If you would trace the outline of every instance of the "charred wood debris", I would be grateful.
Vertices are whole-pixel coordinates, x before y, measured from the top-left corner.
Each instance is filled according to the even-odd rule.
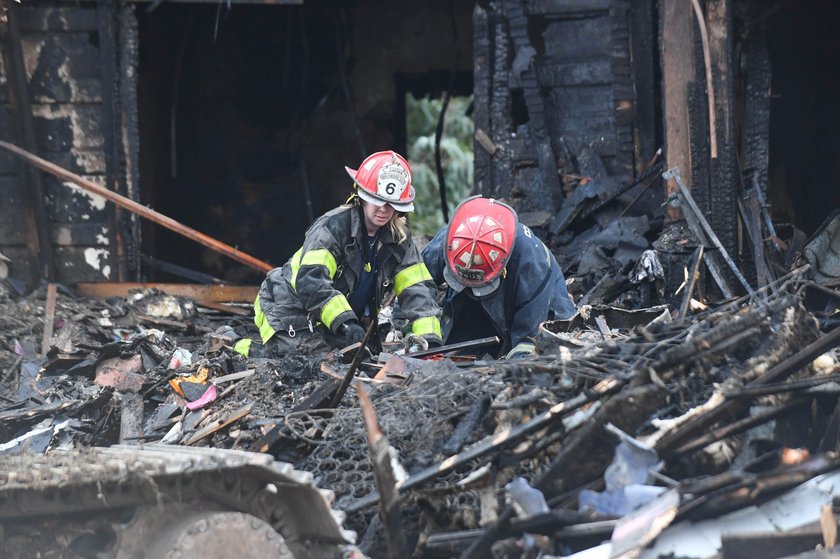
[[[0,260],[0,455],[43,454],[60,449],[156,443],[263,452],[313,474],[319,487],[335,492],[334,508],[346,512],[345,527],[356,532],[359,548],[370,557],[691,557],[782,557],[812,550],[818,545],[837,555],[833,477],[840,468],[840,314],[840,214],[835,212],[811,239],[775,230],[758,187],[748,188],[740,201],[746,248],[735,255],[725,251],[675,171],[664,175],[680,183],[680,194],[668,202],[681,207],[686,220],[660,227],[646,215],[625,216],[618,201],[633,186],[637,192],[663,171],[659,167],[632,186],[603,181],[582,182],[542,230],[557,250],[580,311],[572,319],[541,324],[536,358],[509,362],[482,355],[480,344],[458,354],[405,355],[402,342],[386,343],[378,356],[351,348],[324,355],[300,353],[277,360],[247,359],[232,350],[235,339],[256,334],[246,305],[205,304],[150,288],[131,291],[127,297],[91,298],[63,285],[50,284],[28,294],[19,293]],[[771,519],[773,511],[789,510],[787,523]],[[679,547],[692,533],[705,543]],[[725,532],[739,522],[749,534]]]

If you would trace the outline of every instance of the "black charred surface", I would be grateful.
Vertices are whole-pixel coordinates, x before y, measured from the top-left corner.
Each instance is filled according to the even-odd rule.
[[[553,497],[597,479],[600,473],[611,461],[614,455],[615,437],[604,429],[607,423],[611,423],[625,432],[635,432],[653,412],[661,408],[666,400],[666,391],[657,386],[648,385],[625,389],[607,402],[579,432],[564,442],[561,448],[550,464],[541,474],[537,487],[549,498]],[[569,464],[575,464],[575,468],[570,468]]]
[[[636,88],[631,50],[630,2],[606,2],[595,0],[576,2],[528,1],[521,4],[514,2],[491,2],[476,12],[476,95],[475,115],[477,127],[485,130],[499,149],[493,157],[483,153],[476,156],[476,189],[483,194],[507,198],[521,211],[556,210],[561,206],[565,195],[560,187],[567,183],[567,173],[575,170],[566,151],[576,155],[585,147],[594,149],[612,176],[632,178],[636,161],[635,127],[640,126],[636,111]],[[652,137],[652,57],[649,51],[639,57],[638,64],[646,69],[644,95],[648,96],[645,131]],[[649,139],[642,153],[652,153]],[[488,40],[483,34],[486,20]],[[483,170],[491,161],[490,172]],[[639,18],[639,33],[644,29]],[[480,80],[490,80],[488,87]],[[523,31],[527,19],[527,36]],[[477,154],[483,149],[476,144]]]
[[[760,188],[766,192],[768,183],[771,103],[770,98],[772,71],[765,35],[752,32],[745,41],[743,58],[746,64],[745,89],[745,106],[746,110],[744,126],[744,170],[750,170],[754,175]]]
[[[734,90],[733,33],[732,0],[713,0],[708,3],[707,10],[709,23],[718,30],[710,36],[714,89],[718,156],[710,161],[710,213],[706,216],[725,249],[735,258],[738,253],[738,239],[737,200],[740,187],[740,176],[737,169],[737,139],[735,129],[735,101]],[[736,284],[733,278],[729,275],[732,285]]]
[[[122,126],[130,127],[137,111],[121,112],[123,87],[120,76],[133,74],[130,57],[118,57],[116,51],[104,52],[102,32],[112,33],[130,44],[132,8],[117,8],[111,3],[70,5],[43,2],[12,6],[20,24],[22,46],[27,63],[29,95],[28,103],[34,116],[35,146],[39,155],[71,171],[136,199],[137,192],[126,189],[124,172],[134,172],[137,163],[121,149]],[[132,236],[128,228],[116,234],[113,218],[102,202],[43,175],[48,221],[46,236],[52,240],[57,280],[68,283],[115,279],[117,275],[118,238],[126,239]],[[0,156],[0,200],[4,201],[0,215],[0,251],[11,259],[10,275],[26,280],[29,257],[21,238],[23,202],[14,163],[7,153]],[[19,145],[24,143],[12,133],[7,93],[0,93],[0,138]],[[106,156],[106,138],[112,138],[110,155]]]

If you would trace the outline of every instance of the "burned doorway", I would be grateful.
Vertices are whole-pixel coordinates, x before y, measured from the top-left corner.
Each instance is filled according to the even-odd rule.
[[[836,31],[840,24],[840,4],[831,0],[816,0],[811,2],[780,2],[770,7],[765,3],[757,3],[754,32],[764,32],[772,76],[770,92],[770,133],[768,191],[775,219],[793,224],[807,235],[812,235],[833,209],[840,208],[840,106],[836,101],[840,93],[840,43]]]
[[[143,202],[171,217],[261,259],[279,266],[293,251],[318,205],[307,199],[300,162],[302,131],[320,96],[332,86],[324,78],[335,73],[335,49],[312,48],[313,44],[332,40],[332,29],[299,5],[229,5],[225,2],[202,4],[164,3],[153,9],[139,8],[140,40],[139,106],[141,139],[141,185]],[[144,230],[144,275],[157,280],[173,280],[171,263],[230,282],[259,282],[262,275],[167,230],[149,227]],[[202,278],[179,271],[180,280]]]
[[[456,59],[457,92],[471,93],[473,3],[447,0],[407,3],[370,0],[348,3],[325,0],[307,0],[301,4],[187,3],[164,2],[149,12],[147,3],[136,8],[140,29],[139,99],[141,201],[180,221],[274,265],[280,265],[299,247],[311,219],[344,202],[353,187],[343,166],[357,167],[367,153],[387,149],[405,150],[404,86],[399,76],[417,76],[416,92],[438,94]],[[184,281],[160,270],[162,260],[233,282],[259,282],[263,276],[165,230],[149,227],[142,231],[146,279]],[[455,28],[460,41],[460,55],[456,58],[450,30]]]

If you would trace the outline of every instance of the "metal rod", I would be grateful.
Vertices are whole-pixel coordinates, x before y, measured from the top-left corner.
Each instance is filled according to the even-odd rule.
[[[495,336],[468,341],[421,350],[413,353],[406,354],[405,357],[412,357],[416,358],[459,350],[466,349],[474,349],[500,343],[501,339]]]
[[[693,199],[689,190],[682,181],[678,168],[673,168],[663,173],[663,178],[675,180],[684,199],[691,210],[701,225],[708,238],[718,249],[721,255],[729,266],[733,273],[748,293],[753,295],[754,291],[746,280],[705,218]]]
[[[8,142],[0,141],[0,147],[5,148],[35,166],[58,177],[75,184],[87,191],[98,195],[140,216],[169,229],[252,268],[262,272],[268,272],[273,266],[209,236],[121,195],[81,177]]]

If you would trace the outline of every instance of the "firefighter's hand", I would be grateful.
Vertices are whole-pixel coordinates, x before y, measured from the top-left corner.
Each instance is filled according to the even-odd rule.
[[[357,342],[361,342],[365,336],[365,331],[357,321],[353,320],[348,320],[339,326],[336,333],[342,347],[348,346]]]
[[[423,336],[427,343],[429,348],[434,348],[439,347],[443,345],[441,338],[436,335],[432,334],[427,334]]]
[[[536,350],[534,344],[525,342],[523,342],[516,345],[506,356],[506,360],[519,360],[536,356]]]

